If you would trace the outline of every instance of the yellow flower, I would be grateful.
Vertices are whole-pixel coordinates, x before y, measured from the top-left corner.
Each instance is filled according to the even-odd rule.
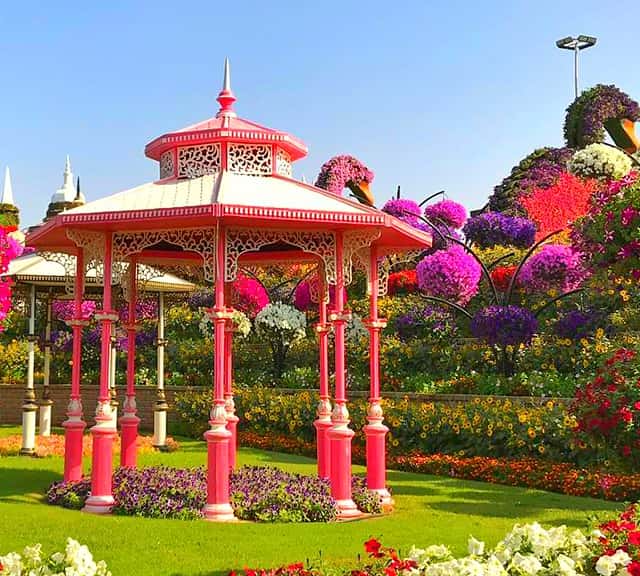
[[[527,432],[528,436],[532,439],[536,437],[536,433],[534,429],[533,428],[529,428]]]
[[[621,292],[620,290],[620,295],[622,298],[624,302],[626,302],[630,299],[630,295],[629,294],[626,290],[622,290]]]

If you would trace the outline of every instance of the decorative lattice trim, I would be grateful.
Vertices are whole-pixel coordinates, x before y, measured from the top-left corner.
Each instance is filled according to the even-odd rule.
[[[96,271],[96,281],[100,281],[104,275],[105,236],[104,233],[83,230],[67,229],[66,232],[67,237],[79,247],[84,248],[84,257],[87,271],[93,269]],[[117,270],[115,265],[112,270],[112,277]]]
[[[284,242],[294,246],[306,252],[317,255],[323,262],[326,271],[327,283],[336,284],[335,241],[335,234],[331,232],[317,232],[270,230],[259,230],[240,228],[227,229],[225,247],[225,281],[230,282],[235,280],[237,276],[239,257],[244,253],[258,251],[261,247],[280,242]]]
[[[70,254],[44,251],[37,254],[47,261],[57,263],[63,267],[65,274],[64,278],[65,286],[65,292],[68,294],[73,294],[74,290],[77,260],[76,256]]]
[[[282,149],[278,147],[276,158],[276,173],[288,177],[292,177],[292,165],[290,155]]]
[[[353,277],[353,273],[354,261],[362,266],[366,272],[369,266],[367,262],[367,257],[361,257],[361,251],[368,253],[368,249],[373,241],[379,238],[381,234],[381,229],[375,229],[373,230],[368,230],[348,231],[344,233],[344,244],[343,257],[344,277],[345,285],[349,285],[352,281]],[[362,262],[364,259],[364,266]]]
[[[115,233],[113,237],[114,256],[119,260],[123,261],[133,254],[140,253],[145,249],[161,242],[165,242],[179,246],[184,250],[194,252],[200,255],[203,260],[204,278],[211,282],[215,282],[215,263],[216,233],[215,229],[190,229],[186,230],[162,230],[126,233]]]
[[[221,171],[221,153],[220,144],[215,143],[200,146],[184,147],[178,149],[178,177],[193,179],[208,174],[213,174]]]
[[[175,172],[174,155],[174,150],[169,150],[162,154],[160,160],[160,179],[162,179],[174,176]]]
[[[272,175],[272,150],[270,146],[264,145],[230,144],[227,150],[227,170],[235,173],[251,175]]]

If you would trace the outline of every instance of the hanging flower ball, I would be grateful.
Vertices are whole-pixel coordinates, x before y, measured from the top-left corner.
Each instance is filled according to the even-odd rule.
[[[571,173],[581,178],[593,178],[603,180],[617,180],[623,178],[631,172],[632,166],[632,160],[623,152],[605,144],[596,143],[588,146],[576,152],[568,163],[568,168]]]
[[[456,244],[427,256],[418,264],[416,269],[419,288],[426,294],[448,300],[463,306],[467,304],[471,298],[477,294],[482,272],[481,266],[472,255],[461,246]]]
[[[311,310],[317,309],[318,303],[312,301],[312,291],[319,295],[320,289],[318,276],[315,274],[309,278],[298,283],[294,292],[294,306],[299,310],[303,312]],[[329,285],[329,307],[333,307],[335,300],[335,285]]]
[[[517,346],[530,343],[532,338],[538,329],[538,321],[530,311],[518,306],[511,305],[507,306],[490,306],[479,310],[473,317],[470,328],[474,337],[481,339],[491,345],[497,345],[503,347],[510,345]]]
[[[564,245],[546,245],[526,261],[522,267],[519,277],[520,284],[532,292],[546,292],[552,290],[563,292],[577,289],[587,276],[580,254],[571,247]]]
[[[525,218],[510,216],[497,212],[489,212],[480,214],[468,220],[463,229],[466,238],[481,248],[490,248],[498,245],[503,246],[513,246],[519,248],[527,248],[533,245],[535,241],[536,228],[532,221]]]
[[[286,345],[306,337],[306,318],[305,314],[288,305],[281,302],[267,304],[258,314],[255,319],[255,325],[258,332],[267,336],[281,338]]]
[[[491,278],[497,290],[501,292],[506,292],[510,284],[512,278],[517,268],[515,264],[511,266],[501,266],[497,267],[493,270],[490,273]]]
[[[433,221],[441,221],[447,226],[454,229],[461,229],[467,219],[467,212],[465,208],[462,204],[449,200],[443,200],[426,207],[423,214],[429,219]]]
[[[337,195],[342,195],[343,189],[348,188],[357,199],[366,204],[373,205],[373,198],[369,190],[369,186],[373,180],[375,174],[355,157],[348,155],[340,155],[332,158],[322,166],[316,181],[315,186],[325,189]]]
[[[269,302],[269,296],[263,285],[257,280],[240,273],[237,278],[233,283],[231,293],[231,303],[233,307],[243,312],[250,318],[254,318]]]

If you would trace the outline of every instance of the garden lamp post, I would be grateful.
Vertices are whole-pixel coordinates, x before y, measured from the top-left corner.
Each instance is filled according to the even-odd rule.
[[[597,41],[596,37],[580,35],[577,37],[566,37],[556,41],[556,46],[561,49],[573,50],[574,54],[574,84],[575,98],[577,98],[579,94],[578,81],[578,70],[579,52],[595,45]]]

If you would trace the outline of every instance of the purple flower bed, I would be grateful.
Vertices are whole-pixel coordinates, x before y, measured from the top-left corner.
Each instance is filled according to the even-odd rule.
[[[535,254],[526,261],[522,267],[519,277],[519,281],[527,290],[535,292],[545,292],[549,290],[556,290],[564,292],[578,288],[586,277],[586,272],[580,254],[571,247],[564,245],[545,245]]]
[[[429,220],[440,220],[448,226],[454,229],[458,229],[463,226],[467,218],[467,212],[463,205],[460,204],[451,200],[444,200],[425,207],[424,214]]]
[[[557,336],[576,341],[593,335],[599,327],[606,328],[606,313],[598,311],[582,311],[574,310],[562,316],[554,325],[554,331]]]
[[[473,336],[483,340],[491,345],[498,345],[502,347],[509,345],[529,344],[533,336],[538,331],[538,322],[530,311],[517,306],[510,305],[508,306],[489,306],[478,311],[473,318],[470,326]]]
[[[286,472],[277,468],[244,466],[230,476],[230,498],[235,514],[239,519],[266,522],[326,522],[335,520],[337,513],[335,502],[331,496],[329,482],[316,477]],[[140,469],[119,468],[113,475],[113,494],[116,504],[113,510],[114,514],[160,518],[195,519],[203,517],[202,510],[206,502],[207,473],[204,467],[182,469],[163,467],[151,467]],[[90,490],[90,477],[77,482],[55,482],[47,490],[47,501],[51,504],[76,509],[82,508]],[[352,484],[353,499],[363,512],[378,513],[382,510],[379,496],[366,488],[366,481],[354,476]]]
[[[394,327],[402,341],[414,338],[427,338],[440,340],[451,338],[456,332],[456,326],[450,313],[439,308],[427,305],[428,306],[417,306],[404,313],[397,316],[394,321]]]
[[[463,229],[466,238],[481,248],[490,248],[497,245],[512,246],[520,248],[527,248],[533,245],[535,241],[536,228],[533,222],[525,218],[505,215],[497,212],[482,213],[468,220]]]

